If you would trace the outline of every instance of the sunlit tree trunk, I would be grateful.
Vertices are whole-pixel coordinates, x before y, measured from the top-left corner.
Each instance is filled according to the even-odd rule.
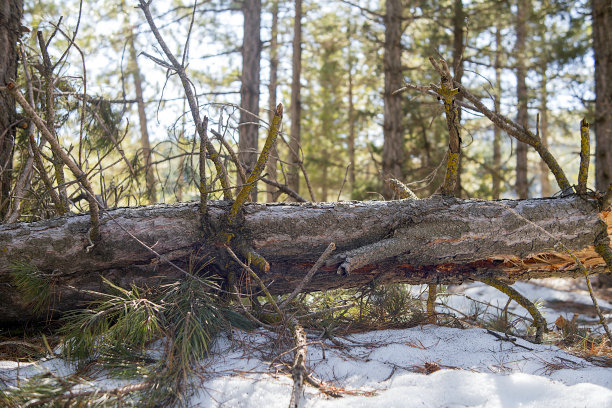
[[[261,22],[261,0],[245,0],[242,7],[244,16],[242,56],[243,57],[242,66],[241,107],[239,133],[239,159],[245,166],[250,174],[257,160],[258,138],[258,121],[256,117],[259,113],[260,58],[261,54],[261,42],[260,38]],[[253,201],[257,201],[257,185],[252,188],[251,197]],[[242,183],[238,176],[238,184]]]
[[[13,156],[16,132],[17,118],[15,101],[9,92],[0,92],[0,219],[4,218],[9,206],[13,165]],[[23,0],[1,0],[0,6],[0,86],[5,86],[8,82],[15,81],[17,76],[18,56],[16,45],[20,32],[23,4]]]
[[[496,200],[500,198],[501,188],[501,128],[494,126],[493,154],[492,177],[492,199]],[[495,89],[494,110],[496,113],[500,113],[501,107],[501,98],[502,94],[501,81],[501,64],[500,60],[502,47],[501,40],[501,29],[496,26],[495,39],[496,46],[494,63],[495,71]]]
[[[299,193],[299,166],[300,156],[301,129],[300,125],[301,111],[301,106],[300,93],[301,87],[300,83],[301,77],[301,49],[302,43],[301,36],[302,0],[295,0],[294,36],[293,41],[292,74],[291,101],[291,119],[290,140],[289,144],[290,150],[290,160],[291,166],[288,173],[288,184],[290,188]]]
[[[151,164],[152,159],[145,107],[142,88],[142,79],[137,60],[137,53],[135,47],[134,34],[133,29],[129,38],[131,65],[131,69],[135,88],[140,127],[140,142],[143,155],[143,161],[145,169],[146,191],[147,198],[149,203],[156,203],[156,182],[154,170]]]
[[[461,82],[463,74],[463,56],[465,16],[463,8],[462,0],[455,0],[454,8],[453,29],[453,57],[454,77],[455,81]],[[461,197],[462,193],[461,172],[462,174],[462,154],[459,155],[459,166],[457,174],[457,181],[455,187],[455,191],[454,195],[457,197]],[[461,110],[459,109],[458,114],[459,124],[461,121]],[[463,98],[459,95],[456,100],[460,100]],[[460,142],[460,153],[461,151],[461,140]]]
[[[528,93],[526,83],[527,70],[525,60],[527,29],[526,20],[530,5],[530,0],[518,0],[517,4],[516,39],[515,47],[516,65],[517,91],[518,106],[517,121],[521,126],[527,128],[528,124]],[[517,158],[516,163],[516,193],[519,198],[524,199],[528,197],[527,160],[527,155],[528,145],[517,141],[516,154]]]
[[[321,193],[320,200],[323,202],[327,202],[328,198],[330,179],[329,175],[330,157],[329,150],[327,147],[323,147],[321,153],[322,162],[321,163]]]
[[[595,63],[595,89],[596,95],[594,127],[596,135],[596,189],[605,190],[612,182],[612,61],[612,6],[610,0],[592,0],[593,44]]]
[[[402,179],[402,167],[404,159],[404,136],[402,130],[402,112],[401,95],[392,93],[401,88],[403,84],[401,61],[401,36],[402,32],[401,25],[401,19],[403,8],[401,0],[386,0],[385,25],[385,36],[383,65],[384,69],[384,114],[383,133],[384,137],[382,162],[383,174],[385,178],[391,177]],[[389,199],[393,194],[387,183],[383,183],[383,195]]]
[[[277,74],[279,61],[278,54],[278,17],[279,9],[278,0],[274,0],[272,6],[272,26],[271,31],[270,54],[269,92],[269,123],[271,123],[273,118],[277,103]],[[268,178],[274,181],[277,181],[277,167],[278,153],[276,143],[272,149],[267,165],[266,170],[268,174]],[[279,195],[275,192],[270,190],[267,194],[267,202],[275,202]]]
[[[352,71],[354,62],[351,50],[352,32],[352,26],[349,21],[348,34],[348,40],[347,44],[348,50],[348,116],[349,124],[348,147],[349,158],[350,166],[348,171],[348,175],[350,187],[350,196],[352,199],[355,186],[355,122],[355,113],[353,97],[353,75]]]
[[[541,140],[544,146],[548,146],[548,97],[547,86],[548,80],[546,71],[548,66],[545,62],[542,67],[542,76],[540,86],[540,96],[541,100],[540,105],[540,118],[539,129]],[[540,159],[540,173],[541,195],[543,197],[548,197],[552,195],[552,189],[549,177],[550,170],[544,161]]]

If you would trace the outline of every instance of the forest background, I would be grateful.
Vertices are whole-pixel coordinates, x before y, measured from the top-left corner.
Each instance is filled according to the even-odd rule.
[[[336,312],[358,319],[371,299],[370,325],[380,324],[383,316],[413,324],[436,321],[437,283],[445,279],[476,279],[501,290],[530,311],[536,342],[541,342],[548,326],[534,304],[495,278],[494,266],[514,266],[509,254],[545,261],[525,274],[506,275],[510,281],[580,272],[588,278],[589,270],[573,252],[592,244],[609,267],[612,263],[605,219],[612,196],[612,50],[612,7],[610,1],[326,1],[76,1],[4,0],[0,10],[0,98],[0,212],[4,275],[2,321],[26,321],[32,313],[50,320],[57,309],[66,312],[61,351],[66,361],[88,362],[101,356],[124,362],[134,357],[136,369],[150,373],[136,391],[148,390],[142,398],[173,401],[186,388],[191,370],[208,352],[209,342],[229,323],[288,330],[295,344],[293,363],[287,363],[294,380],[291,406],[298,401],[305,377],[306,333],[301,325],[328,334],[335,330]],[[394,277],[401,282],[429,283],[426,309],[405,290],[390,286],[378,292],[379,279]],[[168,342],[162,358],[152,364],[116,344],[131,342],[137,352],[162,337]],[[563,196],[558,200],[495,202],[499,216],[481,202],[449,199],[454,197],[488,199]],[[247,195],[254,201],[367,201],[371,203],[245,206]],[[590,125],[596,134],[589,192],[585,186]],[[111,211],[106,209],[196,200],[200,203]],[[359,287],[355,292],[300,294],[304,290]],[[71,217],[35,224],[13,222],[42,220],[87,211],[91,217]],[[538,252],[552,248],[565,251],[558,263]],[[88,295],[109,299],[74,311]],[[429,197],[442,193],[428,202],[374,200]],[[558,239],[540,225],[570,231]],[[134,391],[125,387],[106,394],[115,398]],[[377,313],[373,304],[383,299],[385,313]],[[270,281],[266,286],[248,264],[255,268]],[[499,242],[491,224],[507,234]],[[272,222],[274,210],[289,216]],[[36,239],[37,233],[67,233]],[[62,385],[59,399],[75,384]],[[293,231],[283,230],[282,223],[295,223]],[[256,281],[266,297],[252,291]],[[334,305],[348,295],[352,303]],[[220,272],[225,279],[214,278],[208,271]],[[507,302],[504,332],[509,332]],[[337,244],[340,254],[327,260]],[[139,278],[146,275],[144,287],[137,288]],[[401,264],[403,251],[413,257]],[[100,277],[96,268],[106,268],[108,273]],[[528,215],[531,207],[545,208]]]
[[[595,98],[610,99],[608,79],[595,81],[594,57],[610,65],[607,43],[597,39],[593,18],[610,18],[609,2],[541,1],[458,1],[314,2],[251,1],[153,2],[151,6],[163,36],[177,56],[182,54],[202,111],[209,119],[209,127],[233,147],[248,170],[254,165],[271,113],[278,102],[285,104],[285,127],[266,170],[266,178],[286,186],[311,201],[393,198],[393,193],[383,181],[390,176],[407,183],[420,197],[429,197],[443,179],[447,132],[441,104],[412,90],[393,94],[406,83],[425,84],[438,82],[427,57],[440,55],[448,59],[456,78],[478,95],[491,110],[498,111],[537,131],[570,176],[578,173],[579,120],[584,117],[596,126],[594,184],[603,191],[610,183],[611,121]],[[163,58],[141,13],[130,1],[24,1],[22,25],[32,32],[23,34],[22,56],[28,58],[29,77],[37,90],[45,87],[37,30],[41,32],[55,68],[54,120],[60,142],[86,171],[106,207],[189,200],[197,198],[198,153],[194,139],[195,129],[178,78],[157,62]],[[461,114],[462,155],[456,195],[468,198],[522,198],[553,195],[559,189],[536,153],[504,134],[479,113],[464,109]],[[27,132],[18,131],[14,149],[6,139],[3,146],[1,215],[5,221],[45,219],[57,213],[41,177],[35,175],[17,187],[30,153]],[[286,200],[275,187],[259,182],[258,201]],[[60,187],[62,201],[78,204],[83,197],[73,184]],[[86,117],[79,116],[80,98],[87,93]],[[45,110],[44,95],[34,92],[34,104]],[[63,56],[75,32],[75,47]],[[49,170],[52,184],[61,184]],[[43,145],[42,155],[53,156]]]

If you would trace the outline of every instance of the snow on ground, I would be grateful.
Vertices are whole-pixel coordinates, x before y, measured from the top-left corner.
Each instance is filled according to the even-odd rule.
[[[339,399],[326,397],[308,385],[304,401],[306,407],[552,407],[612,407],[612,369],[594,366],[553,346],[536,345],[517,339],[518,346],[510,342],[499,340],[482,329],[456,329],[429,325],[403,330],[386,330],[352,335],[341,341],[348,346],[341,349],[329,342],[309,346],[308,367],[316,377],[348,390],[367,395],[345,396]],[[203,383],[199,395],[192,400],[197,407],[288,407],[292,383],[290,376],[270,373],[270,364],[252,354],[246,358],[241,347],[232,351],[230,342],[225,339],[219,347],[224,351],[206,368],[215,375]],[[241,340],[253,344],[260,343],[267,334],[260,332]],[[441,369],[428,375],[424,374],[426,363],[436,363]]]
[[[331,398],[306,384],[302,403],[306,407],[536,407],[540,408],[575,407],[612,407],[612,369],[598,366],[551,345],[536,345],[520,339],[513,342],[500,340],[483,329],[460,329],[429,325],[410,329],[374,331],[338,338],[339,343],[309,338],[307,366],[313,376],[343,392],[343,398]],[[280,371],[277,356],[283,349],[278,342],[278,335],[264,330],[247,333],[236,331],[231,339],[223,337],[218,340],[212,359],[204,362],[191,403],[193,407],[243,407],[247,408],[288,407],[293,382],[290,375]],[[33,364],[0,362],[0,379],[11,381],[18,377],[22,379],[50,370],[62,376],[71,371],[59,358]],[[550,288],[534,283],[518,283],[517,288],[530,299],[559,300],[589,304],[591,299],[583,293],[568,294],[568,288]],[[466,294],[477,299],[505,305],[504,295],[478,283],[465,287]],[[474,303],[464,297],[454,296],[447,302],[467,314]],[[119,385],[115,380],[98,380],[94,385],[106,388]],[[554,321],[560,312],[543,310],[549,321]],[[601,302],[610,312],[612,305]]]
[[[527,298],[534,302],[542,301],[544,306],[539,309],[547,321],[551,326],[560,315],[571,321],[574,313],[578,311],[580,316],[578,321],[584,323],[592,323],[600,320],[596,316],[591,299],[583,279],[566,279],[554,278],[528,281],[524,282],[516,282],[512,286]],[[503,309],[508,301],[508,296],[494,288],[479,282],[449,288],[451,293],[458,293],[458,296],[450,296],[444,302],[453,308],[467,314],[473,313],[476,304],[472,299],[482,301]],[[597,300],[605,318],[612,318],[612,303],[602,300]],[[508,310],[520,316],[530,317],[529,312],[515,302],[511,302]],[[491,316],[499,315],[499,311],[490,307],[486,312]],[[602,328],[596,326],[592,328],[598,332],[602,332]],[[487,309],[481,303],[480,309]],[[586,311],[588,315],[579,312]],[[578,306],[580,310],[576,310]]]

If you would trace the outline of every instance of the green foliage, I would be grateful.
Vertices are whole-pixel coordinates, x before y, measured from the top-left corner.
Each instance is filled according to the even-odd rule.
[[[426,314],[423,308],[422,301],[411,294],[409,285],[404,285],[396,284],[394,285],[371,285],[362,290],[359,296],[360,300],[360,318],[365,321],[369,321],[380,324],[416,324],[425,320]]]
[[[225,301],[218,295],[219,289],[215,281],[209,278],[191,275],[179,281],[163,286],[157,291],[145,290],[132,286],[130,290],[122,288],[104,279],[110,290],[109,294],[98,294],[103,298],[92,304],[90,308],[74,312],[67,316],[62,331],[64,335],[62,354],[67,361],[79,364],[84,367],[100,367],[121,378],[145,378],[146,384],[139,398],[141,404],[171,406],[179,403],[189,391],[190,377],[199,362],[209,356],[211,345],[222,330],[228,330],[232,325],[250,330],[254,327],[248,320],[225,305]],[[153,358],[146,348],[156,341],[156,347],[163,349],[159,358]]]
[[[12,386],[4,390],[0,389],[0,403],[7,408],[41,407],[46,408],[77,408],[86,407],[97,408],[122,406],[127,407],[141,407],[137,397],[138,393],[126,395],[118,390],[106,390],[93,388],[92,383],[75,375],[67,377],[59,377],[49,372],[44,374],[35,376],[19,384],[19,387]],[[74,391],[75,387],[79,387],[79,391]]]
[[[123,119],[123,111],[113,107],[108,101],[101,100],[95,103],[87,105],[87,130],[84,140],[88,143],[90,148],[94,150],[100,150],[101,154],[116,147],[112,139],[113,137],[118,142],[120,139],[120,126]]]
[[[52,298],[51,293],[52,280],[49,276],[44,274],[35,266],[25,262],[14,262],[8,267],[13,284],[22,295],[24,302],[28,304],[36,315],[41,315],[48,310],[49,305]]]
[[[105,299],[94,304],[92,308],[75,311],[69,314],[63,319],[65,323],[62,330],[64,336],[63,357],[69,362],[84,362],[97,357],[100,352],[104,353],[108,347],[111,351],[117,344],[129,348],[142,349],[149,342],[162,334],[160,320],[163,307],[153,302],[142,295],[139,289],[134,286],[129,291],[115,285],[103,278],[105,283],[111,288],[111,294],[98,294]]]

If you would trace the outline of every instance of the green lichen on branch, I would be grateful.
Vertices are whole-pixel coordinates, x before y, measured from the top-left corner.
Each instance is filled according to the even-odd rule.
[[[445,60],[441,58],[439,64],[432,56],[428,59],[441,77],[440,86],[431,85],[431,88],[437,93],[444,104],[447,126],[449,133],[449,146],[447,156],[447,167],[444,182],[440,188],[440,192],[445,195],[453,195],[458,178],[459,162],[461,146],[459,115],[459,108],[455,101],[456,97],[459,93],[459,89],[453,86],[453,78]]]
[[[589,130],[590,124],[583,118],[580,123],[581,144],[580,159],[580,164],[578,178],[578,183],[577,190],[578,194],[586,194],[586,189],[588,176],[588,172],[590,159],[590,139]]]
[[[387,181],[392,190],[397,194],[399,199],[410,199],[417,200],[419,199],[413,191],[402,182],[394,178],[387,179]]]
[[[247,199],[255,183],[259,178],[265,167],[269,156],[278,134],[283,114],[283,105],[279,103],[269,128],[267,138],[253,170],[247,181],[238,194],[228,215],[228,225],[232,225],[236,219],[239,213]]]
[[[536,326],[536,330],[535,343],[541,343],[543,335],[547,330],[547,323],[538,309],[535,304],[521,294],[515,289],[505,283],[493,278],[482,277],[478,279],[484,283],[497,289],[526,309],[531,315],[534,321],[534,325]]]

